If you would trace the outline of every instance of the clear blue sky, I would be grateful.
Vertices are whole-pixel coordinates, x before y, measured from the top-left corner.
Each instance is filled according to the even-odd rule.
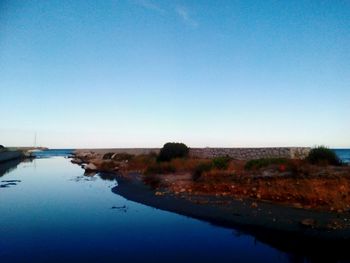
[[[275,1],[224,0],[218,1],[95,0],[73,1],[31,1],[1,0],[0,8],[0,145],[32,145],[35,131],[38,135],[38,144],[51,147],[157,147],[168,141],[181,141],[191,146],[310,146],[322,144],[332,147],[350,147],[350,1]]]

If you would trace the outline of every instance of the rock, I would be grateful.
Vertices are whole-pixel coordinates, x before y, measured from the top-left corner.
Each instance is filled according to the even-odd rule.
[[[102,158],[103,159],[105,160],[112,159],[112,156],[115,154],[112,152],[107,152],[109,153],[105,153]]]
[[[84,169],[87,171],[97,171],[97,169],[96,165],[92,164],[94,163],[90,163],[86,165],[85,164]]]
[[[255,202],[254,202],[251,204],[251,208],[257,208],[258,206],[259,205]]]
[[[303,208],[302,204],[298,203],[293,203],[292,205],[296,208]]]
[[[340,229],[344,228],[344,224],[338,220],[336,219],[332,219],[327,225],[326,227],[329,229],[334,230]]]
[[[316,226],[316,220],[311,218],[305,218],[307,219],[303,219],[300,223],[301,225],[306,227],[310,227],[312,228]]]

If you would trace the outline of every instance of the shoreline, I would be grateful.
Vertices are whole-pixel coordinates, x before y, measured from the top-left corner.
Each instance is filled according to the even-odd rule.
[[[204,199],[208,200],[208,196],[190,196],[192,200],[189,200],[189,196],[185,194],[181,196],[171,194],[157,195],[157,191],[152,189],[141,181],[139,175],[135,174],[127,178],[124,176],[112,175],[117,178],[118,186],[112,188],[112,192],[121,196],[129,200],[162,210],[171,212],[197,219],[219,226],[231,228],[253,236],[262,242],[287,251],[303,251],[303,253],[319,253],[321,248],[329,250],[335,251],[341,255],[347,256],[347,250],[350,244],[350,227],[339,229],[329,229],[323,228],[328,222],[334,220],[344,220],[348,221],[349,214],[341,214],[326,212],[318,212],[261,202],[259,202],[257,208],[252,208],[251,204],[257,202],[254,200],[231,200],[229,205],[218,205],[217,202],[226,201],[228,198],[218,197],[210,197],[209,203],[197,203]],[[309,226],[301,224],[302,220],[314,218],[320,227]]]
[[[311,166],[302,160],[290,159],[289,165],[296,165],[299,176],[287,171],[285,167],[277,165],[269,166],[260,170],[248,170],[244,168],[247,162],[242,160],[231,160],[227,170],[214,169],[211,173],[202,175],[200,181],[192,178],[196,165],[210,162],[214,159],[187,158],[165,163],[157,163],[154,155],[131,156],[126,153],[116,152],[107,152],[106,149],[94,152],[76,150],[71,162],[80,165],[87,174],[98,174],[102,177],[110,177],[118,179],[118,186],[112,188],[112,192],[132,201],[166,211],[172,212],[221,226],[228,227],[253,236],[258,240],[285,251],[301,251],[306,254],[318,255],[320,250],[327,252],[331,248],[339,254],[347,256],[347,250],[350,245],[350,215],[348,195],[342,195],[349,185],[349,167],[321,166]],[[331,209],[334,203],[343,207]],[[315,189],[315,195],[310,194],[310,189]]]

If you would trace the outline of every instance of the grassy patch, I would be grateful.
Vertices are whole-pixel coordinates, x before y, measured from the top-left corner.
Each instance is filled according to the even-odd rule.
[[[197,181],[203,174],[205,172],[209,172],[213,167],[212,163],[200,163],[194,170],[192,174],[192,179],[193,181]]]
[[[145,173],[146,175],[163,174],[167,174],[176,172],[176,170],[174,166],[172,164],[168,163],[154,163],[156,164],[149,165],[146,170]]]
[[[263,158],[259,159],[256,159],[247,161],[247,162],[245,165],[245,169],[247,170],[251,170],[258,169],[269,166],[270,165],[277,165],[286,164],[288,163],[288,159],[284,158]]]
[[[228,167],[229,163],[231,159],[229,156],[220,156],[222,157],[217,157],[212,160],[212,164],[214,168],[221,170],[226,170]]]

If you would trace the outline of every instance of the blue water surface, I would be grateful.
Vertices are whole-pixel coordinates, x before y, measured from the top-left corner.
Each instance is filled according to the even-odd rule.
[[[350,163],[350,149],[334,149],[335,152],[340,159],[345,163]]]

